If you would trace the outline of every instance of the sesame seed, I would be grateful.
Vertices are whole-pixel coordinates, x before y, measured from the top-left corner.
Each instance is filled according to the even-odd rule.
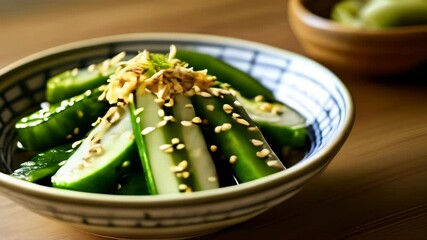
[[[270,150],[266,149],[262,149],[261,151],[256,152],[256,156],[260,158],[264,158],[268,156],[270,154]]]
[[[83,118],[84,114],[84,112],[80,110],[77,111],[77,115],[79,118]]]
[[[141,119],[140,117],[137,117],[136,120],[137,123],[140,123]]]
[[[130,161],[125,161],[122,163],[122,167],[128,167],[130,165]]]
[[[189,103],[190,104],[185,104],[185,108],[193,108],[193,105]]]
[[[208,105],[206,105],[206,109],[209,111],[214,111],[215,108],[214,105],[210,104]]]
[[[162,127],[166,125],[168,121],[167,120],[163,120],[159,122],[158,121],[157,127],[160,127],[158,128]]]
[[[234,119],[241,118],[241,115],[237,113],[232,113],[232,118]]]
[[[260,105],[259,108],[260,110],[268,112],[271,112],[273,107],[272,108],[272,104],[268,103],[264,103]]]
[[[66,137],[67,140],[71,139],[72,137],[71,133],[70,135],[69,133]]]
[[[74,77],[78,75],[79,71],[79,69],[78,68],[74,68],[73,70],[72,68],[71,75],[72,76]]]
[[[183,172],[182,173],[182,178],[187,179],[190,177],[190,173],[191,172],[185,171]]]
[[[188,186],[185,184],[179,184],[178,188],[180,191],[184,191],[187,190]]]
[[[172,116],[165,116],[163,119],[167,121],[175,122],[175,118]]]
[[[180,143],[180,139],[178,138],[172,138],[171,143],[174,145]]]
[[[237,156],[233,155],[229,158],[230,165],[231,164],[235,164],[237,160]]]
[[[215,126],[214,132],[216,133],[220,133],[222,128],[221,126],[217,126],[216,128]]]
[[[235,106],[241,107],[243,105],[237,100],[235,100],[234,103]]]
[[[172,145],[170,144],[164,144],[159,146],[159,150],[164,151],[168,150],[168,149],[172,148]]]
[[[217,180],[218,179],[214,176],[210,176],[209,178],[208,176],[208,181],[211,182],[216,182]]]
[[[258,131],[258,128],[255,126],[251,126],[253,127],[248,127],[248,130],[253,132],[254,131]]]
[[[205,98],[209,98],[213,96],[209,93],[204,91],[202,91],[198,93],[199,95]]]
[[[234,120],[236,121],[236,122],[240,124],[245,126],[249,126],[250,124],[248,121],[242,118],[238,118]]]
[[[181,150],[185,148],[185,144],[181,143],[179,143],[176,147],[176,149]]]
[[[192,125],[192,122],[190,121],[181,121],[181,125],[187,127]]]
[[[144,111],[144,108],[142,107],[140,108],[139,108],[134,111],[134,115],[138,115]]]
[[[80,145],[82,142],[82,140],[78,140],[78,141],[73,142],[72,146],[71,146],[73,149]]]
[[[191,120],[192,122],[197,124],[202,123],[202,121],[200,117],[195,117]]]
[[[73,134],[75,135],[79,134],[79,128],[77,127],[73,129]]]
[[[280,161],[278,160],[269,160],[266,162],[269,167],[272,167],[283,168],[283,167]]]
[[[232,127],[233,126],[229,123],[224,123],[221,127],[221,131],[227,131],[231,129]]]
[[[158,116],[162,118],[165,116],[165,111],[163,109],[159,109],[158,112]]]
[[[146,135],[155,130],[155,128],[153,127],[148,127],[144,128],[141,132],[142,135]]]
[[[165,102],[164,106],[169,107],[175,106],[174,105],[174,101],[172,98],[170,99],[166,102]]]
[[[212,152],[216,152],[218,148],[216,145],[211,145],[210,148],[211,153]]]
[[[251,139],[251,143],[255,146],[262,146],[264,144],[263,141],[256,139]]]
[[[92,65],[88,66],[87,70],[89,71],[87,72],[93,72],[95,69],[96,65],[94,64],[90,64]]]
[[[261,95],[257,95],[254,99],[255,102],[262,102],[264,99],[265,98]]]
[[[232,106],[228,104],[224,104],[223,106],[223,110],[228,114],[232,113],[233,109],[233,107]]]

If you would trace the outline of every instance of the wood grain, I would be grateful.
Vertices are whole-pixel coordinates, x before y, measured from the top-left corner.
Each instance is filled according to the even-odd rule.
[[[337,73],[352,93],[356,106],[356,121],[349,139],[327,169],[295,197],[252,220],[200,239],[352,239],[370,240],[387,239],[425,239],[427,231],[427,78],[423,69],[399,76],[382,79],[373,79]],[[36,3],[30,0],[0,1],[0,68],[30,54],[65,43],[94,37],[133,32],[194,32],[236,37],[268,44],[299,53],[304,53],[289,28],[286,13],[286,1],[278,0],[224,0],[208,1],[186,0],[177,1],[169,0],[145,1],[82,0],[74,1],[69,0],[57,1],[41,0]],[[8,200],[6,196],[0,196],[0,239],[10,240],[31,239],[37,240],[78,239],[93,240],[101,238],[91,236],[37,215]]]

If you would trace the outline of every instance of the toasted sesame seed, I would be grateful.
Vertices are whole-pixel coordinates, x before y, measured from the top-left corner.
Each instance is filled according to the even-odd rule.
[[[272,108],[272,104],[268,103],[264,103],[260,105],[259,108],[260,110],[268,112],[271,112],[273,107]]]
[[[89,65],[87,69],[89,73],[90,72],[93,72],[95,70],[96,66],[95,64],[90,64],[92,65]]]
[[[78,141],[73,142],[71,147],[74,149],[75,148],[81,144],[82,142],[82,140],[78,140]]]
[[[208,179],[209,182],[216,182],[217,181],[217,177],[213,176],[209,176]]]
[[[159,122],[158,121],[157,127],[160,127],[158,128],[162,127],[166,125],[168,121],[167,120],[163,120]]]
[[[266,161],[266,162],[269,167],[272,167],[283,168],[283,167],[280,161],[278,160],[270,160]]]
[[[178,138],[172,138],[171,143],[174,145],[180,143],[180,139]]]
[[[179,184],[178,188],[180,191],[184,191],[187,190],[188,186],[185,184]]]
[[[79,69],[78,68],[74,68],[73,70],[72,68],[71,75],[72,76],[74,77],[78,75],[79,71]]]
[[[176,149],[181,150],[185,148],[185,144],[181,143],[179,143],[176,147]]]
[[[181,121],[181,125],[187,127],[192,125],[193,123],[190,121]]]
[[[144,111],[144,108],[142,107],[140,108],[139,108],[134,111],[134,115],[138,115]]]
[[[250,123],[246,120],[242,118],[236,118],[235,121],[240,124],[246,126],[250,126]]]
[[[78,118],[83,118],[84,116],[84,112],[80,110],[78,110],[77,113]]]
[[[187,160],[183,160],[178,164],[178,168],[179,167],[183,170],[185,170],[188,166],[188,161]]]
[[[73,129],[73,133],[74,135],[78,135],[79,133],[79,128],[77,127]]]
[[[232,113],[232,118],[234,119],[241,118],[241,115],[237,113]]]
[[[163,119],[167,121],[175,122],[175,118],[172,116],[165,116]]]
[[[164,151],[170,148],[172,148],[172,145],[170,144],[164,144],[159,146],[159,150]]]
[[[182,173],[182,178],[187,179],[190,177],[190,172],[189,171],[185,171],[183,172]]]
[[[172,98],[170,99],[166,102],[165,101],[164,106],[169,107],[170,107],[174,106],[174,101]]]
[[[235,164],[237,160],[237,156],[233,155],[229,158],[230,165],[231,164]]]
[[[233,126],[229,123],[224,123],[221,127],[221,131],[227,131],[231,129],[232,127]]]
[[[216,152],[218,148],[216,145],[211,145],[210,148],[211,153],[212,152]]]
[[[221,126],[216,126],[214,130],[215,133],[220,133],[222,128]]]
[[[185,104],[185,107],[188,108],[193,108],[193,105],[189,103],[190,104]]]
[[[73,136],[70,134],[69,133],[66,137],[67,140],[71,139]]]
[[[202,121],[200,117],[195,117],[191,120],[192,122],[197,124],[202,123]]]
[[[256,156],[260,158],[264,158],[268,156],[270,154],[270,150],[266,149],[262,149],[261,151],[256,152]]]
[[[223,106],[223,110],[228,114],[232,113],[233,109],[233,107],[232,106],[228,104],[224,104]]]
[[[205,98],[209,98],[213,96],[209,93],[204,91],[202,91],[198,93],[199,95]]]
[[[141,132],[142,135],[146,135],[155,130],[155,128],[153,127],[148,127],[144,128]]]
[[[165,111],[163,109],[159,109],[158,112],[158,116],[162,118],[165,116]]]
[[[122,163],[122,167],[128,167],[130,165],[130,161],[125,161]]]
[[[253,132],[254,131],[258,131],[258,128],[255,126],[251,126],[253,127],[248,127],[248,130]]]
[[[262,102],[264,99],[265,98],[261,95],[257,95],[254,99],[255,102]]]
[[[263,141],[256,139],[251,139],[251,143],[255,146],[262,146],[264,144]]]
[[[210,104],[206,105],[206,109],[209,111],[214,111],[215,107],[213,106],[215,105]]]

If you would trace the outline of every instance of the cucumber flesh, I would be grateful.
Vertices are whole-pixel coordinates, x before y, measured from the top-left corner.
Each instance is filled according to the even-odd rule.
[[[65,165],[61,167],[51,179],[53,187],[89,192],[97,192],[101,193],[110,191],[122,176],[124,167],[128,166],[134,154],[134,140],[132,128],[130,120],[130,113],[128,109],[116,108],[120,116],[119,120],[108,127],[109,123],[103,120],[98,126],[93,129],[87,137],[70,157]],[[88,155],[91,148],[93,148],[92,141],[96,136],[101,139],[100,143],[103,149],[100,154],[94,154],[86,160],[85,159]]]

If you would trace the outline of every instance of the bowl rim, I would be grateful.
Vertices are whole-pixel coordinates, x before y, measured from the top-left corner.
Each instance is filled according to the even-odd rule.
[[[331,20],[320,16],[307,9],[303,2],[305,0],[289,0],[288,5],[288,14],[296,16],[298,19],[306,25],[323,31],[344,34],[355,34],[367,37],[391,36],[400,35],[416,35],[427,34],[427,24],[421,25],[408,26],[392,27],[381,29],[360,28],[348,26]]]
[[[0,77],[17,68],[28,64],[39,59],[58,53],[78,48],[88,47],[120,41],[149,40],[157,40],[161,39],[183,41],[193,41],[205,43],[220,42],[226,45],[235,46],[243,45],[248,48],[261,49],[270,53],[287,56],[309,62],[329,74],[331,83],[341,92],[348,111],[337,131],[337,135],[319,152],[314,156],[281,172],[235,186],[226,187],[204,191],[194,192],[190,194],[171,194],[147,196],[127,196],[103,194],[82,192],[53,188],[35,184],[14,178],[4,173],[0,173],[0,193],[5,188],[45,199],[75,204],[78,202],[96,206],[100,202],[112,206],[122,206],[131,207],[148,206],[152,207],[186,205],[190,203],[206,203],[214,201],[233,199],[235,195],[247,195],[271,189],[267,186],[275,186],[281,183],[302,177],[310,170],[314,170],[326,165],[339,150],[349,135],[354,123],[355,113],[352,96],[344,84],[337,76],[324,66],[311,59],[293,52],[257,42],[236,38],[216,35],[193,33],[163,32],[150,32],[148,33],[130,33],[100,37],[64,44],[38,52],[16,61],[0,69]]]

